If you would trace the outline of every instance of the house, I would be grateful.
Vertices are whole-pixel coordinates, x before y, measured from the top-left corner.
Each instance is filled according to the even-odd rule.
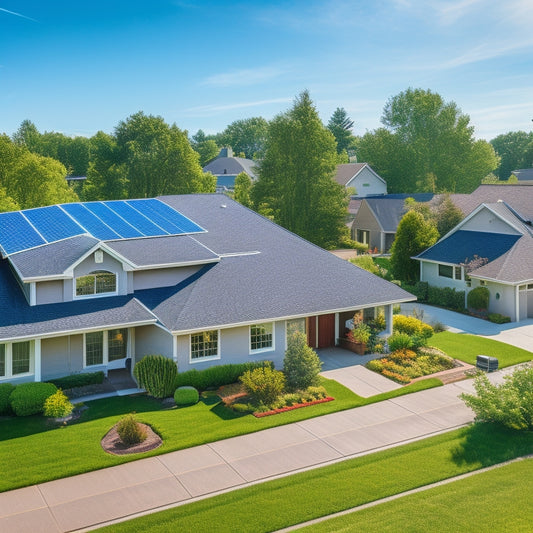
[[[256,179],[255,167],[256,163],[249,159],[233,156],[232,148],[222,148],[218,156],[202,168],[204,172],[209,172],[216,176],[217,179],[216,192],[222,192],[230,190],[234,190],[236,176],[244,171],[252,180]]]
[[[355,196],[362,198],[373,195],[383,195],[387,194],[387,183],[366,163],[349,163],[337,165],[337,170],[334,177],[335,181],[346,188],[354,188],[356,192]]]
[[[344,332],[344,324],[358,309],[372,315],[381,307],[385,312],[387,331],[391,332],[393,305],[415,299],[411,294],[308,242],[228,198],[217,194],[195,194],[147,199],[63,204],[0,214],[0,381],[40,381],[74,373],[129,368],[146,354],[162,354],[176,361],[180,371],[220,364],[269,359],[282,366],[288,330],[295,327],[305,331],[312,347],[331,347]]]
[[[512,174],[513,175],[517,178],[519,182],[533,182],[533,168],[529,168],[527,169],[512,170]]]
[[[490,293],[489,311],[510,317],[513,322],[533,317],[533,209],[530,201],[528,210],[521,212],[502,200],[494,203],[482,203],[451,231],[440,239],[437,243],[414,258],[420,262],[420,279],[438,287],[450,287],[467,292],[478,286],[486,286]]]
[[[376,197],[363,198],[360,202],[357,212],[351,225],[351,233],[352,239],[368,245],[369,249],[376,249],[381,253],[389,252],[395,237],[398,225],[405,212],[405,202],[406,198],[412,198],[419,202],[429,202],[433,197],[433,193],[418,193],[414,194],[392,194]]]

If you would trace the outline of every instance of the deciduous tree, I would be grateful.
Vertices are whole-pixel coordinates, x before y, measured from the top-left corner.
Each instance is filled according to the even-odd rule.
[[[236,154],[242,152],[249,159],[260,157],[264,150],[268,127],[268,123],[263,117],[252,117],[247,119],[237,120],[228,125],[221,135],[222,142],[226,145],[231,147]]]

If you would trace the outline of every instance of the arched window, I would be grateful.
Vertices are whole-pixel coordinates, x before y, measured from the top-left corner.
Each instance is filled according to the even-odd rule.
[[[116,282],[116,274],[114,273],[102,270],[94,271],[86,275],[76,278],[76,296],[81,296],[105,294],[116,293],[117,289]]]

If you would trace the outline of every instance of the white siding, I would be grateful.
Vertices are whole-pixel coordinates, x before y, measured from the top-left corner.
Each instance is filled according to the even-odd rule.
[[[63,301],[63,288],[64,284],[62,280],[57,280],[53,281],[45,281],[36,283],[36,305],[42,304],[55,303]]]
[[[368,167],[364,167],[355,178],[351,180],[347,183],[346,187],[355,187],[357,196],[364,197],[371,195],[383,195],[387,194],[387,185],[372,172]]]
[[[472,231],[489,232],[494,233],[515,234],[519,233],[487,208],[483,208],[469,220],[459,227],[460,230]]]

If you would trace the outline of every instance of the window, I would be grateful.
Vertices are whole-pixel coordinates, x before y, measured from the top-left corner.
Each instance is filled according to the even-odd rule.
[[[76,296],[83,296],[114,293],[117,291],[116,285],[116,274],[105,271],[95,271],[87,275],[76,278]]]
[[[455,268],[454,266],[454,279],[458,280],[462,280],[462,269],[460,266],[456,266]]]
[[[190,335],[190,354],[191,360],[197,360],[209,358],[216,358],[219,356],[218,345],[218,337],[219,333],[218,330],[212,330]]]
[[[128,329],[114,329],[116,330],[98,331],[85,334],[85,366],[106,365],[111,362],[126,358],[128,354]]]
[[[6,346],[4,344],[0,344],[0,377],[5,377],[6,373],[6,349],[5,351]]]
[[[438,267],[438,274],[440,277],[453,278],[453,267],[449,265],[445,265],[439,264]]]
[[[19,342],[0,344],[0,378],[10,378],[33,372],[33,365],[34,345],[33,341]]]
[[[369,230],[359,230],[358,228],[357,233],[357,241],[363,244],[369,244],[369,234],[370,234]]]
[[[273,337],[274,339],[273,328],[273,323],[264,323],[250,326],[250,351],[253,352],[270,350],[274,348]]]

